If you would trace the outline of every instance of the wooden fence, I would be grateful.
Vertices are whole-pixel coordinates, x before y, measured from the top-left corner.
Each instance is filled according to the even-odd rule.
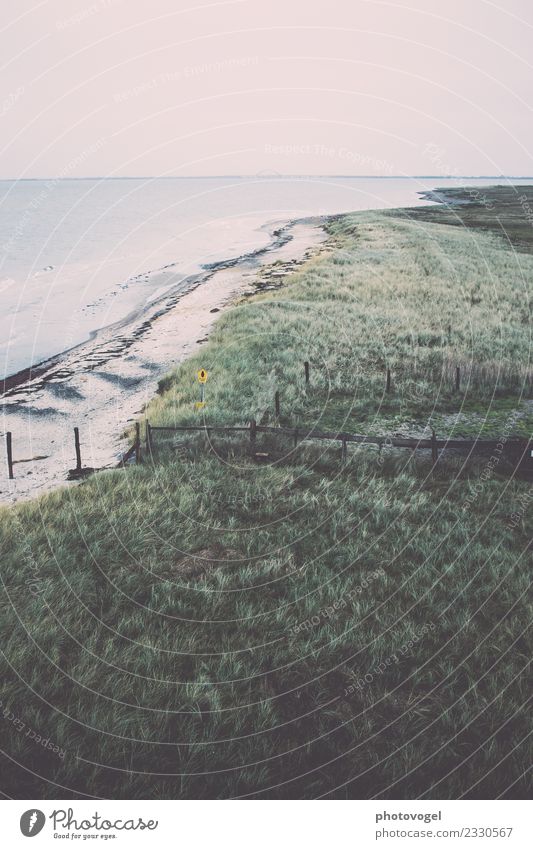
[[[267,434],[275,438],[290,438],[294,447],[305,441],[327,441],[340,443],[342,462],[347,461],[348,444],[375,445],[381,451],[384,447],[416,451],[424,450],[431,451],[433,464],[437,462],[441,451],[454,451],[464,455],[485,455],[489,453],[507,457],[515,462],[520,471],[533,472],[533,441],[523,438],[482,439],[437,438],[434,430],[430,438],[423,438],[395,436],[377,436],[362,434],[354,434],[342,431],[321,431],[304,427],[262,426],[252,419],[247,425],[233,426],[210,424],[183,426],[154,426],[145,421],[145,450],[148,457],[153,455],[154,439],[158,433],[204,433],[208,438],[213,434],[248,434],[252,454],[257,454],[255,448],[258,434]],[[73,480],[85,477],[95,470],[82,465],[79,428],[74,427],[74,445],[76,457],[76,467],[68,471],[68,479]],[[140,423],[135,424],[135,437],[133,443],[120,459],[117,467],[122,468],[135,457],[135,463],[141,463],[142,451]],[[14,478],[14,467],[12,433],[8,431],[6,438],[7,465],[9,480]]]
[[[466,455],[494,453],[498,455],[505,454],[516,461],[521,470],[533,471],[533,441],[524,438],[472,439],[437,438],[434,430],[429,438],[378,436],[355,434],[339,431],[321,431],[299,427],[292,428],[277,426],[267,426],[259,425],[252,419],[247,426],[230,426],[209,424],[185,426],[154,426],[146,421],[146,451],[152,455],[154,436],[159,432],[175,433],[198,432],[204,433],[208,438],[215,433],[248,434],[253,452],[258,434],[267,434],[277,437],[291,438],[295,447],[302,442],[310,440],[325,440],[340,443],[342,460],[346,462],[349,443],[375,445],[381,450],[385,447],[414,450],[431,450],[432,462],[437,463],[441,451],[455,451]],[[135,445],[129,450],[133,453]],[[141,449],[139,444],[137,452]]]
[[[431,451],[432,463],[437,463],[441,451],[452,451],[466,456],[494,454],[499,459],[504,457],[514,463],[518,471],[533,474],[533,440],[516,437],[501,437],[497,439],[453,439],[449,437],[438,439],[434,430],[429,439],[403,436],[373,436],[361,433],[347,433],[343,431],[323,431],[301,427],[287,427],[260,425],[253,418],[248,425],[218,425],[214,424],[163,426],[145,423],[145,451],[150,458],[153,454],[154,439],[158,433],[204,433],[208,438],[213,434],[219,433],[248,435],[252,453],[258,455],[255,449],[258,434],[268,434],[276,438],[282,437],[291,439],[294,447],[303,442],[324,440],[340,443],[342,461],[346,463],[349,443],[360,445],[376,445],[380,451],[384,448],[403,448],[413,451]],[[74,427],[74,447],[76,455],[76,467],[68,471],[68,480],[74,480],[85,477],[95,470],[82,465],[79,428]],[[141,426],[138,421],[135,425],[135,437],[133,443],[119,461],[118,468],[122,468],[135,457],[135,463],[142,462]],[[9,431],[6,435],[7,466],[10,480],[14,478],[13,466],[17,461],[13,459],[13,446],[12,435]]]
[[[230,426],[210,424],[183,426],[153,426],[146,420],[145,427],[146,440],[145,445],[148,454],[152,455],[153,437],[159,432],[203,432],[208,436],[212,433],[248,433],[253,450],[258,434],[269,434],[275,437],[291,437],[294,445],[307,440],[326,440],[340,443],[342,460],[346,462],[349,443],[376,445],[381,450],[384,446],[414,451],[431,450],[433,464],[437,462],[441,451],[454,451],[468,455],[494,452],[499,455],[505,455],[515,462],[520,471],[533,472],[533,441],[519,437],[492,439],[470,439],[438,438],[433,430],[431,438],[376,436],[335,431],[324,432],[303,427],[295,428],[279,426],[281,403],[280,392],[276,391],[274,397],[275,426],[258,425],[253,419],[246,426]],[[74,437],[76,460],[76,467],[68,472],[68,479],[78,479],[86,476],[95,470],[82,466],[79,429],[74,426]],[[136,422],[134,442],[121,458],[118,467],[124,467],[134,456],[137,463],[141,463],[141,446],[140,423]],[[14,478],[13,466],[18,461],[13,459],[12,435],[9,431],[6,435],[6,444],[8,475],[10,479]],[[391,370],[386,368],[385,391],[389,394],[393,389]],[[457,365],[454,377],[454,389],[460,392],[461,380],[461,370]],[[309,362],[303,362],[306,387],[311,383]]]

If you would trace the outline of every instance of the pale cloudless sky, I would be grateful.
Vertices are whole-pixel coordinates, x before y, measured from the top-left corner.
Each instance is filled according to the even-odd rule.
[[[533,169],[533,5],[530,0],[292,0],[229,0],[225,3],[188,0],[23,0],[4,5],[0,30],[0,177],[252,174],[381,174],[532,175]]]

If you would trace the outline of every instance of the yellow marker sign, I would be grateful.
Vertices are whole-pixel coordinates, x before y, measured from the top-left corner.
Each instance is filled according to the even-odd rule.
[[[205,369],[201,369],[197,372],[197,376],[198,380],[201,384],[205,384],[207,382],[208,374],[206,370]]]

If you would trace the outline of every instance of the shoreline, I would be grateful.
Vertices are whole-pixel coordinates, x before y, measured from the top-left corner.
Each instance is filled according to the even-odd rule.
[[[0,379],[0,400],[5,397],[14,389],[45,374],[51,369],[60,364],[62,360],[73,352],[95,342],[106,332],[117,331],[131,325],[158,305],[164,303],[169,297],[186,295],[192,288],[205,282],[214,274],[223,269],[234,267],[281,247],[291,239],[289,232],[293,224],[320,221],[325,221],[329,216],[313,216],[303,219],[294,219],[283,222],[266,222],[260,229],[270,229],[271,240],[268,244],[233,258],[220,260],[210,263],[201,264],[202,271],[183,277],[173,285],[169,284],[165,292],[157,298],[131,311],[120,320],[104,325],[90,333],[88,338],[52,356],[17,371]],[[174,274],[172,270],[176,263],[171,263],[163,268],[147,272],[156,280]]]
[[[307,223],[332,221],[360,211],[372,212],[373,208],[320,214],[288,219],[271,219],[262,224],[258,229],[269,231],[270,240],[267,244],[232,258],[198,264],[202,270],[183,276],[176,271],[177,261],[172,261],[163,266],[144,273],[155,282],[160,280],[165,289],[164,293],[152,301],[149,300],[132,310],[122,318],[100,327],[88,333],[86,338],[59,352],[36,362],[0,379],[0,398],[4,397],[22,384],[45,375],[49,370],[59,365],[64,358],[73,352],[99,339],[102,334],[112,330],[119,331],[143,315],[153,312],[153,307],[159,303],[163,304],[168,297],[174,295],[178,296],[205,282],[211,274],[221,269],[237,266],[241,263],[277,249],[283,245],[292,226],[297,223]],[[457,192],[457,188],[444,186],[436,189],[417,190],[417,195],[424,206],[433,203],[451,206],[471,203],[471,198],[466,200],[453,197],[453,193]],[[393,212],[398,209],[411,210],[419,207],[402,206],[386,208],[382,211]]]
[[[83,466],[97,470],[114,469],[129,446],[125,444],[125,432],[157,392],[160,379],[204,343],[219,315],[240,297],[279,286],[280,278],[321,250],[328,238],[324,225],[332,216],[314,216],[285,222],[267,222],[272,238],[267,245],[240,256],[205,265],[202,272],[175,282],[162,296],[118,322],[100,329],[88,340],[60,354],[5,379],[2,397],[2,433],[13,432],[14,480],[0,480],[0,501],[7,504],[33,498],[62,486],[78,485],[66,477],[75,464],[73,427],[79,427]],[[168,284],[171,271],[161,275],[162,283]]]
[[[125,433],[158,391],[158,381],[205,343],[219,313],[240,298],[279,287],[287,273],[324,249],[329,237],[325,228],[328,222],[341,220],[351,213],[343,212],[265,223],[262,228],[270,228],[271,242],[240,256],[203,265],[201,272],[172,281],[173,270],[170,266],[158,273],[165,293],[119,321],[98,330],[89,339],[60,354],[8,377],[3,382],[1,435],[12,431],[15,481],[0,480],[0,502],[9,503],[32,498],[60,487],[80,482],[67,477],[75,465],[73,426],[79,427],[82,446],[82,466],[96,471],[116,468],[130,445],[125,442]],[[472,205],[472,200],[458,200],[456,188],[418,192],[428,205],[420,207],[380,210],[385,213],[431,215],[453,207],[465,209]]]

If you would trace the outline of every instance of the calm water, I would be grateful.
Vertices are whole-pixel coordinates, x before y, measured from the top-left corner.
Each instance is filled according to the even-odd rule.
[[[180,275],[187,276],[200,270],[203,264],[240,255],[270,242],[268,224],[299,216],[420,204],[417,192],[439,185],[461,185],[461,181],[359,178],[252,178],[81,180],[0,182],[0,376],[12,374],[88,339],[93,331],[118,320],[162,293],[155,271],[171,264]],[[468,184],[494,184],[495,180],[468,180]]]

